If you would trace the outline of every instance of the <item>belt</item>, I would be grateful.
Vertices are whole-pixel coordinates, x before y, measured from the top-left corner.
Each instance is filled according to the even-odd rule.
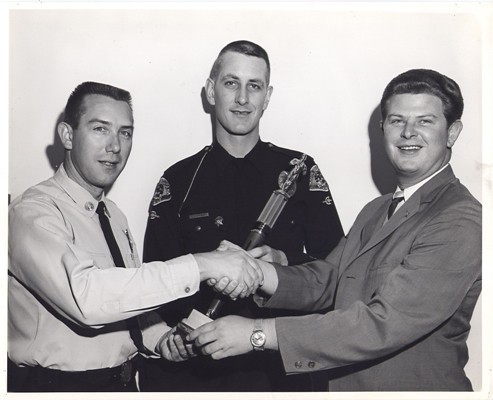
[[[130,382],[135,374],[136,368],[135,364],[137,360],[133,359],[115,367],[80,371],[67,371],[45,368],[40,366],[30,367],[35,375],[39,378],[45,380],[56,380],[60,379],[67,380],[86,380],[90,382],[96,381],[115,380],[125,383]]]

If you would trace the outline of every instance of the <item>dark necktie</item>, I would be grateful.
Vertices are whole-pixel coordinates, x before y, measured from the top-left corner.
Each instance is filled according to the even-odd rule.
[[[106,241],[110,250],[111,255],[116,266],[119,267],[125,268],[125,266],[122,255],[112,231],[110,223],[105,211],[106,210],[105,203],[101,201],[99,203],[96,211],[99,217],[100,224]]]
[[[98,214],[101,227],[106,241],[110,250],[111,255],[116,266],[118,267],[125,268],[125,266],[122,255],[111,228],[110,222],[105,211],[105,203],[101,201],[98,205],[96,212]],[[144,347],[142,333],[138,325],[137,317],[134,317],[127,320],[127,325],[129,329],[130,336],[139,351],[147,354],[148,350]]]
[[[391,203],[388,210],[388,219],[390,219],[394,213],[399,203],[404,200],[404,193],[399,191],[395,193]]]

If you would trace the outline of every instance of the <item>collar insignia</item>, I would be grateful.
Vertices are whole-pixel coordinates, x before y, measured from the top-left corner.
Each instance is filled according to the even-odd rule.
[[[219,227],[224,225],[223,217],[221,216],[217,216],[214,221],[214,224],[218,227]]]

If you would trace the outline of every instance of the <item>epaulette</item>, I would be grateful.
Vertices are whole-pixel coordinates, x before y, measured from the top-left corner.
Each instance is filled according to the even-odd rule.
[[[165,172],[166,173],[173,174],[177,171],[181,172],[184,169],[194,169],[197,163],[200,159],[212,149],[212,145],[207,145],[202,149],[198,152],[179,161],[169,167]]]
[[[271,150],[276,152],[287,156],[291,158],[300,158],[304,153],[299,151],[285,148],[277,146],[270,142],[266,142],[267,145]],[[307,159],[309,162],[313,162],[313,158],[309,155],[307,155]]]
[[[205,147],[196,153],[182,160],[193,160],[199,157],[203,156],[203,154],[208,152],[212,149],[212,145],[206,145]]]

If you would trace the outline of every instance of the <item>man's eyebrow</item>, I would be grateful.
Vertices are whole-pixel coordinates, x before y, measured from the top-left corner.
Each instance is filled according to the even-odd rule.
[[[439,117],[435,114],[433,113],[427,113],[419,115],[418,114],[418,118],[425,118],[423,117],[431,118],[429,117],[433,118],[437,118]]]
[[[240,78],[236,75],[232,73],[228,74],[227,74],[222,77],[222,80],[229,79],[235,79],[240,80]],[[248,82],[252,82],[256,83],[265,84],[265,83],[264,79],[260,78],[252,78],[254,79],[249,79]]]
[[[222,77],[222,80],[227,79],[239,79],[239,77],[237,75],[233,74],[229,73],[231,74],[227,74]]]
[[[102,124],[106,126],[111,126],[112,124],[111,122],[104,120],[96,118],[94,118],[90,120],[89,119],[88,123],[98,123]],[[131,125],[122,125],[121,128],[126,129],[134,129],[134,125],[133,124]]]
[[[432,113],[423,113],[425,114],[420,114],[415,117],[420,118],[428,117],[437,118],[439,117],[436,114]],[[402,113],[394,112],[392,113],[388,113],[387,116],[402,117],[403,117],[404,114]]]
[[[112,124],[108,121],[96,118],[94,118],[90,120],[89,119],[88,123],[99,123],[105,125],[110,125]]]
[[[261,85],[265,85],[265,81],[262,79],[250,79],[249,82],[254,83],[260,84]]]

